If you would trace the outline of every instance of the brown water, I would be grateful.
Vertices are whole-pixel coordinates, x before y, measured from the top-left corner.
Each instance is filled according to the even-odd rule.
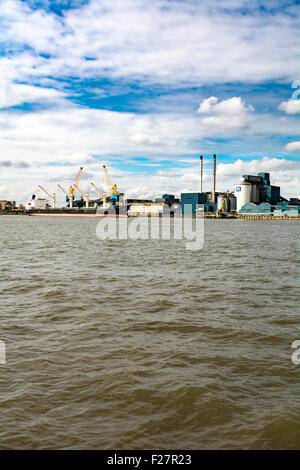
[[[2,265],[0,339],[6,343],[6,365],[0,365],[0,449],[49,449],[110,449],[212,449],[293,449],[300,448],[300,366],[291,362],[291,343],[300,338],[299,299],[299,221],[205,220],[205,248],[197,252],[185,251],[182,241],[99,241],[95,235],[97,220],[2,216],[1,221],[1,261]]]

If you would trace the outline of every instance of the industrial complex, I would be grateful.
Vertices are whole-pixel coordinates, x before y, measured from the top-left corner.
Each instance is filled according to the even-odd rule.
[[[25,206],[16,207],[14,201],[0,201],[0,213],[5,214],[47,215],[92,216],[104,216],[112,213],[130,216],[160,216],[166,214],[170,214],[174,216],[196,216],[204,213],[205,218],[215,218],[300,219],[300,199],[295,197],[288,200],[280,195],[280,186],[271,185],[270,173],[259,173],[255,175],[243,175],[241,179],[234,187],[232,192],[216,192],[216,153],[213,158],[212,190],[208,192],[203,192],[203,155],[200,156],[199,178],[200,192],[181,193],[180,199],[171,194],[165,194],[155,200],[127,199],[124,193],[119,192],[117,185],[110,182],[106,165],[102,165],[106,184],[106,190],[100,190],[92,181],[91,186],[98,195],[97,199],[91,199],[89,193],[79,188],[83,167],[80,168],[75,182],[66,189],[58,184],[58,188],[64,193],[66,202],[65,207],[57,208],[56,193],[50,192],[40,185],[38,190],[32,196]],[[77,193],[81,196],[77,199]]]

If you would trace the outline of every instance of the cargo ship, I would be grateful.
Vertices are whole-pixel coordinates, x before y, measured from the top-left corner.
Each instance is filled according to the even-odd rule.
[[[48,207],[42,208],[30,207],[28,210],[26,207],[25,215],[31,216],[64,217],[86,217],[84,218],[93,217],[127,217],[127,206],[114,206],[104,207],[100,206],[98,207],[93,207],[85,208],[87,207],[59,208],[52,208]]]
[[[41,210],[50,209],[50,205],[46,198],[40,197],[39,193],[37,196],[34,194],[32,194],[31,200],[26,203],[25,208],[26,211],[35,210]]]
[[[109,217],[107,216],[115,217],[127,217],[127,204],[119,203],[119,198],[116,202],[113,198],[109,202],[105,199],[104,205],[102,200],[90,201],[90,207],[84,207],[85,204],[83,198],[72,201],[72,207],[70,207],[69,198],[66,198],[66,202],[68,203],[67,207],[59,208],[55,207],[55,199],[52,203],[54,207],[52,207],[47,199],[40,196],[39,190],[37,194],[33,194],[30,201],[25,206],[24,214],[30,216],[75,217]]]

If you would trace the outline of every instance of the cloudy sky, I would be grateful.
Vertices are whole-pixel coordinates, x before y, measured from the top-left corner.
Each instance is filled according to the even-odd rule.
[[[1,90],[0,199],[11,199],[25,203],[39,183],[64,201],[64,196],[57,188],[57,183],[66,186],[73,182],[80,165],[84,167],[81,185],[84,190],[90,189],[90,181],[104,189],[104,180],[101,164],[107,163],[111,180],[130,197],[151,197],[199,189],[199,155],[204,154],[204,190],[212,189],[212,154],[217,153],[217,190],[230,190],[243,174],[255,174],[261,171],[271,172],[271,182],[282,186],[282,196],[300,195],[299,168],[300,145],[299,128],[300,100],[300,64],[299,1],[271,0],[264,2],[256,0],[88,0],[0,0],[1,46],[0,62]]]

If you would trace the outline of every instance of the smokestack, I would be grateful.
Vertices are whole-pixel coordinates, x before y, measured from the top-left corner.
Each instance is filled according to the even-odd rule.
[[[201,154],[200,159],[200,193],[204,192],[203,191],[203,157]]]
[[[214,154],[213,157],[213,203],[217,202],[216,201],[216,194],[215,196],[216,190],[216,154]]]

